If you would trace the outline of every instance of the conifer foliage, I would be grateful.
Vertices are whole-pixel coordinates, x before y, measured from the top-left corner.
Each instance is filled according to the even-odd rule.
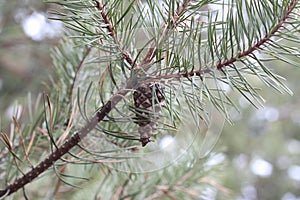
[[[64,22],[66,29],[66,36],[52,51],[52,55],[55,74],[52,85],[48,85],[50,94],[43,94],[34,110],[30,104],[27,109],[33,114],[29,120],[21,123],[18,118],[14,118],[12,133],[16,131],[16,136],[11,140],[7,133],[1,132],[2,139],[8,150],[0,154],[7,171],[3,172],[0,196],[5,197],[12,195],[34,196],[30,186],[41,180],[44,186],[51,189],[46,192],[50,199],[59,196],[66,198],[75,195],[83,195],[86,190],[75,187],[88,188],[92,192],[91,199],[157,199],[167,197],[174,199],[187,199],[204,198],[208,188],[225,195],[230,194],[227,189],[215,183],[211,184],[221,166],[215,167],[205,165],[212,159],[216,159],[217,154],[211,151],[221,131],[212,134],[208,130],[212,121],[216,119],[209,111],[216,109],[221,116],[230,122],[229,109],[236,106],[224,88],[224,84],[243,96],[254,106],[262,104],[263,100],[254,80],[259,80],[281,92],[292,93],[283,83],[285,79],[273,72],[269,63],[275,60],[298,67],[299,49],[295,46],[285,46],[283,41],[299,42],[300,19],[298,14],[300,3],[296,0],[163,0],[159,1],[145,0],[67,0],[47,2],[59,5],[51,14],[52,19]],[[167,136],[173,138],[174,147],[162,148],[163,140]],[[58,176],[54,183],[47,175],[54,173]],[[23,194],[18,193],[19,189],[23,189]],[[14,146],[18,140],[21,145]],[[68,190],[67,194],[63,194],[63,190]]]

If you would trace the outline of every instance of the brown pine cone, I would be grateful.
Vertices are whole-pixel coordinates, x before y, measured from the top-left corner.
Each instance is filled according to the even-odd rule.
[[[161,112],[161,104],[164,100],[163,89],[158,83],[144,83],[139,86],[133,94],[136,111],[136,119],[135,123],[136,123],[140,126],[139,128],[139,132],[141,136],[140,142],[141,141],[142,142],[142,146],[144,146],[151,140],[149,139],[153,134],[153,133],[156,129],[157,123],[155,122],[158,118]]]

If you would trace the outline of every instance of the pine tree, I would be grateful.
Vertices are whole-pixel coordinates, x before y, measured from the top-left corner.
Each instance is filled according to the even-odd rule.
[[[284,45],[284,41],[299,42],[299,4],[297,0],[247,0],[234,0],[228,1],[206,0],[132,1],[106,0],[68,0],[48,2],[59,5],[60,10],[53,11],[53,20],[62,20],[67,28],[65,38],[52,51],[52,55],[55,74],[47,93],[41,94],[35,101],[34,107],[30,103],[22,113],[28,113],[28,119],[20,118],[21,109],[17,110],[11,126],[12,137],[1,131],[2,140],[6,145],[6,149],[0,154],[4,169],[1,176],[3,182],[0,196],[32,198],[69,199],[164,199],[207,199],[211,193],[222,196],[228,195],[229,190],[214,182],[221,173],[222,166],[209,165],[210,161],[218,158],[219,154],[212,150],[221,132],[215,130],[226,120],[230,123],[229,108],[237,108],[224,88],[224,84],[245,97],[255,108],[264,102],[254,81],[259,80],[281,92],[292,93],[283,83],[284,79],[273,72],[269,65],[270,61],[278,60],[290,65],[298,66],[299,48]],[[23,193],[17,192],[22,187]]]

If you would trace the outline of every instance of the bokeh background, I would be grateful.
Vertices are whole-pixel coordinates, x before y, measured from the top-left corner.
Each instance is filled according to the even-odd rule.
[[[244,97],[234,94],[232,95],[241,112],[232,109],[231,114],[233,124],[226,123],[221,136],[215,148],[220,155],[218,160],[226,163],[218,184],[230,189],[230,198],[241,200],[259,200],[263,199],[300,200],[300,89],[299,85],[300,69],[280,62],[272,62],[269,66],[277,73],[286,78],[286,83],[293,92],[293,95],[281,94],[273,89],[257,82],[265,101],[264,107],[257,109],[247,102]],[[20,0],[16,1],[6,0],[0,0],[0,102],[1,128],[6,127],[11,117],[12,108],[17,102],[24,103],[28,94],[35,95],[46,90],[43,83],[51,81],[52,66],[50,55],[50,49],[57,44],[63,33],[63,24],[57,21],[48,20],[48,10],[57,9],[51,4],[46,4],[37,0]],[[212,193],[211,199],[219,198]],[[233,93],[229,89],[227,93]]]

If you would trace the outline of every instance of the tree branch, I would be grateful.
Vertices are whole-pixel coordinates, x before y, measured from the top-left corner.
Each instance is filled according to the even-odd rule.
[[[275,34],[284,26],[282,26],[290,16],[294,7],[295,7],[298,2],[298,0],[292,0],[289,5],[286,12],[279,21],[275,27],[271,32],[266,34],[264,37],[259,40],[252,46],[249,49],[242,52],[234,57],[230,58],[230,59],[217,63],[216,68],[220,71],[223,67],[228,66],[232,64],[238,60],[242,58],[250,55],[253,54],[254,51],[261,48],[261,47],[269,42],[271,37],[276,35]]]
[[[115,106],[115,105],[121,101],[122,97],[126,95],[130,90],[134,88],[137,83],[137,78],[134,76],[127,81],[126,88],[120,90],[105,104],[85,126],[76,133],[68,140],[48,157],[40,163],[30,171],[20,178],[16,179],[13,183],[7,186],[4,190],[0,190],[0,197],[7,196],[15,192],[29,183],[45,171],[50,167],[65,154],[67,153],[75,146],[103,119]],[[100,10],[102,18],[106,24],[108,24],[107,28],[110,36],[111,36],[116,40],[114,31],[113,27],[101,2],[97,0],[95,0],[97,8]],[[122,52],[123,57],[128,63],[132,65],[133,61],[127,53]],[[143,64],[150,63],[153,58],[153,56],[146,58],[143,60]],[[178,17],[182,11],[183,7],[179,9],[177,11]],[[86,57],[90,50],[90,48],[86,53],[83,59]],[[83,61],[79,65],[80,68],[83,62]],[[177,15],[173,18],[177,19]],[[183,4],[184,6],[186,1],[185,0]],[[174,25],[176,21],[172,24]]]
[[[145,65],[151,62],[153,59],[158,49],[158,48],[164,40],[168,35],[170,30],[172,30],[175,28],[176,28],[178,21],[181,15],[185,12],[187,7],[191,1],[192,0],[183,0],[182,4],[176,8],[175,15],[170,17],[170,22],[165,22],[162,26],[163,32],[161,33],[161,37],[159,40],[159,41],[158,45],[154,43],[151,46],[146,54],[146,55],[141,64],[136,66],[136,69],[140,69],[141,68]]]
[[[40,163],[30,171],[20,178],[15,180],[12,184],[8,185],[4,190],[0,190],[0,197],[11,194],[23,187],[49,168],[50,167],[65,154],[67,153],[75,146],[102,120],[103,120],[106,115],[114,108],[116,104],[120,102],[123,96],[127,94],[130,90],[129,89],[133,88],[137,84],[136,79],[129,79],[126,84],[126,88],[119,90],[116,95],[112,96],[108,102],[99,110],[86,126],[85,126],[76,133],[68,140],[48,157]]]
[[[220,70],[227,66],[231,65],[242,58],[251,55],[255,50],[259,49],[270,42],[274,42],[270,39],[277,34],[276,33],[280,31],[281,28],[283,28],[283,24],[289,19],[294,7],[295,7],[298,2],[298,0],[292,0],[289,5],[287,10],[284,16],[280,19],[278,23],[272,31],[259,40],[252,46],[251,46],[246,50],[237,55],[236,56],[218,63],[215,66],[217,70]],[[194,69],[189,72],[180,72],[175,74],[171,74],[154,77],[152,80],[171,79],[194,76],[200,76],[206,73],[211,73],[213,70],[209,68],[195,70]]]
[[[123,52],[121,52],[123,59],[124,59],[132,66],[134,64],[133,60],[129,54],[125,51],[120,43],[116,37],[115,31],[112,23],[110,19],[107,14],[106,10],[104,6],[101,2],[100,0],[94,0],[96,3],[96,8],[99,10],[102,17],[104,21],[107,25],[106,27],[108,31],[108,33],[114,40],[119,46],[120,47],[119,49]]]
[[[137,83],[137,79],[134,74],[130,79],[128,79],[124,87],[121,89],[113,96],[110,99],[92,118],[89,122],[61,146],[55,151],[49,155],[49,156],[30,171],[20,178],[16,179],[13,183],[9,185],[4,189],[0,191],[0,198],[11,194],[15,192],[19,189],[23,187],[49,168],[50,167],[65,154],[67,153],[83,139],[98,123],[104,119],[107,115],[122,99],[129,91],[135,87]],[[251,54],[257,49],[268,42],[271,37],[275,35],[289,17],[298,0],[292,0],[289,5],[287,10],[284,16],[280,20],[278,24],[274,30],[256,43],[254,46],[237,56],[219,63],[215,66],[219,71],[224,67],[232,64],[238,60],[238,59]],[[186,77],[196,75],[200,76],[202,74],[211,72],[211,69],[202,69],[189,72],[183,72],[172,75],[166,75],[162,78],[175,78]],[[164,29],[165,33],[168,33],[168,28],[174,28],[179,17],[184,11],[188,4],[189,0],[184,0],[182,5],[177,8],[176,15],[169,25],[170,26],[165,25],[166,28]],[[104,20],[108,25],[109,34],[114,38],[114,30],[112,24],[111,24],[103,6],[99,1],[95,1],[97,2],[97,7],[101,12],[101,14]],[[154,47],[149,49],[149,50],[142,62],[142,64],[149,64],[158,50]],[[123,58],[129,63],[133,64],[132,60],[129,55],[123,52]]]

